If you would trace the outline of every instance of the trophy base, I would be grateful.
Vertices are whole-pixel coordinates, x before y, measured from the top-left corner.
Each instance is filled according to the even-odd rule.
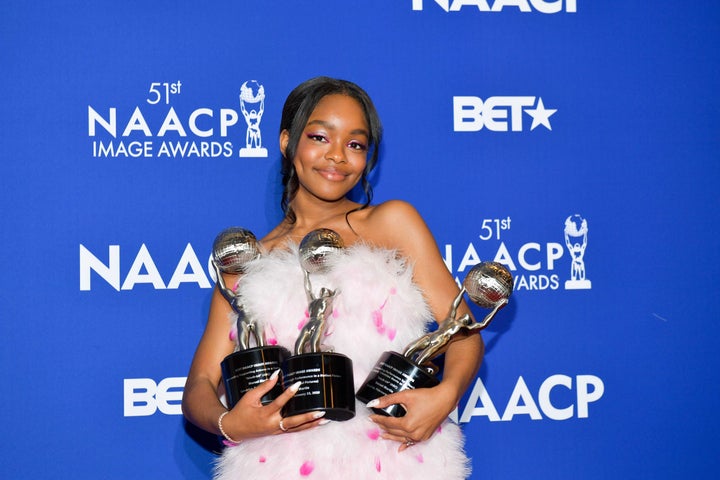
[[[411,389],[433,387],[439,384],[439,380],[421,367],[402,355],[395,352],[386,351],[376,363],[371,373],[356,394],[356,398],[364,403],[389,394]],[[384,408],[371,408],[375,413],[386,416],[401,417],[406,414],[406,410],[398,403]]]
[[[287,388],[298,381],[302,382],[298,391],[284,406],[282,412],[283,417],[315,411],[326,411],[324,419],[339,421],[349,420],[355,416],[354,380],[351,359],[344,355],[330,352],[320,352],[296,355],[286,359],[283,365],[283,385]]]
[[[221,363],[222,375],[226,391],[228,407],[233,408],[243,395],[268,379],[273,372],[281,368],[283,361],[291,354],[286,348],[278,346],[263,346],[235,352],[227,356]],[[265,405],[271,402],[283,392],[282,382],[279,380],[273,388],[261,398],[261,403]]]

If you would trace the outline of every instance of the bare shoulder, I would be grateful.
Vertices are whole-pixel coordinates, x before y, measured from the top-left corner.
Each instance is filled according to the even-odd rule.
[[[367,217],[368,224],[372,226],[383,226],[391,228],[395,228],[404,229],[419,225],[424,226],[424,222],[420,214],[412,204],[402,200],[390,200],[374,207]]]
[[[432,236],[422,217],[415,207],[406,201],[398,200],[390,200],[375,206],[368,210],[361,220],[361,236],[372,243],[388,248],[403,250],[407,250],[410,245],[424,241],[431,240]]]
[[[418,210],[408,202],[397,200],[391,200],[375,206],[358,219],[362,229],[360,236],[375,245],[394,250],[413,264],[413,280],[420,287],[435,318],[440,319],[447,313],[447,309],[457,295],[458,287],[444,262],[434,237]],[[466,307],[462,307],[462,313],[468,313]]]

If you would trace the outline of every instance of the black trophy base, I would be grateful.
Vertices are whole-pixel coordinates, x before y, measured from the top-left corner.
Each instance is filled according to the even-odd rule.
[[[243,395],[269,378],[273,372],[281,368],[283,361],[291,354],[286,348],[278,346],[263,346],[235,352],[227,356],[221,363],[222,375],[226,391],[228,407],[233,408]],[[282,384],[279,380],[276,385],[266,394],[261,399],[261,403],[265,405],[271,402],[283,392]]]
[[[364,403],[389,394],[409,389],[424,388],[430,388],[439,384],[439,380],[425,369],[421,367],[402,355],[395,352],[386,351],[376,363],[371,373],[356,394],[356,398]],[[406,410],[398,403],[384,408],[371,408],[375,413],[386,416],[401,417],[406,414]]]
[[[321,352],[296,355],[287,359],[283,366],[283,380],[284,388],[288,388],[298,381],[302,382],[296,394],[287,403],[281,412],[284,417],[315,411],[325,411],[325,419],[337,421],[349,420],[355,416],[354,378],[351,359],[345,355],[329,352]]]

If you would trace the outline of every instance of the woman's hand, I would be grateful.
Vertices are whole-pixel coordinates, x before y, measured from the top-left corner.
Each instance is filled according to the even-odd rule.
[[[274,387],[278,380],[279,369],[266,381],[246,393],[222,420],[223,429],[228,437],[236,441],[265,436],[305,430],[322,424],[323,411],[307,413],[283,418],[281,414],[282,407],[295,395],[300,385],[300,381],[287,389],[283,393],[270,403],[263,406],[260,399]]]
[[[401,444],[398,449],[399,453],[417,443],[428,440],[437,430],[455,407],[454,394],[442,384],[435,387],[407,390],[387,395],[369,403],[368,406],[382,409],[395,404],[401,404],[407,412],[403,417],[393,417],[375,414],[370,416],[371,420],[383,430],[382,438],[399,442]]]

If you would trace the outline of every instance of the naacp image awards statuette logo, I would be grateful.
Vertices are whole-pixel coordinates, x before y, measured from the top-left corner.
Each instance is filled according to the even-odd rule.
[[[268,157],[267,149],[262,147],[262,139],[260,125],[264,111],[265,92],[264,87],[254,80],[250,80],[243,83],[240,90],[240,108],[247,124],[246,137],[246,146],[239,150],[239,157]]]
[[[591,288],[591,281],[586,278],[586,271],[585,267],[584,256],[587,244],[588,224],[586,219],[579,215],[575,214],[570,216],[565,220],[564,233],[566,246],[571,256],[571,279],[565,282],[565,289],[574,290]]]

